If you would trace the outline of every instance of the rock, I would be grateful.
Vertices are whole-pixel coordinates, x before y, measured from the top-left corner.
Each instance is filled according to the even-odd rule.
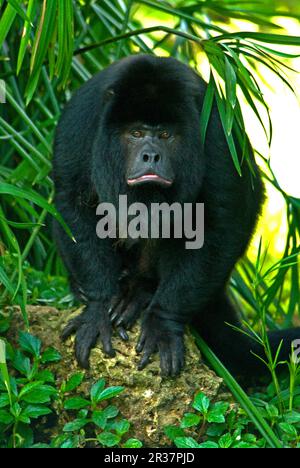
[[[146,446],[159,447],[169,445],[163,431],[164,426],[178,423],[185,412],[190,411],[190,404],[196,392],[203,391],[210,399],[215,399],[221,386],[222,380],[201,361],[200,353],[191,334],[187,334],[185,339],[186,349],[186,365],[181,375],[175,378],[162,378],[160,375],[158,355],[154,356],[151,363],[142,371],[136,370],[139,357],[134,350],[139,334],[139,325],[129,333],[129,341],[125,342],[115,335],[113,339],[113,346],[117,352],[115,358],[109,358],[105,357],[99,344],[91,353],[91,363],[90,370],[85,371],[87,384],[86,391],[98,378],[104,378],[108,386],[123,385],[125,389],[115,402],[124,417],[130,421],[133,429],[133,436],[143,441]],[[74,355],[74,337],[69,338],[66,343],[62,343],[60,339],[61,330],[68,320],[78,314],[81,310],[71,311],[59,311],[53,307],[35,306],[28,306],[28,311],[31,333],[39,337],[45,347],[55,347],[62,354],[62,360],[53,367],[58,383],[67,378],[73,373],[79,370]],[[15,315],[15,331],[24,328],[23,320],[19,311]]]

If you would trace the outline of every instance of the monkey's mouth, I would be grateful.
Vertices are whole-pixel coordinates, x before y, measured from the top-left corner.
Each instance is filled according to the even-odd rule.
[[[127,179],[127,184],[130,186],[136,186],[149,183],[153,183],[164,187],[168,187],[172,185],[173,184],[173,180],[168,179],[154,173],[148,173],[137,177],[131,177]]]

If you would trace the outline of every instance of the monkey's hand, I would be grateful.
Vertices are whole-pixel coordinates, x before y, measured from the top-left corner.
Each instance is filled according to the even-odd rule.
[[[150,357],[152,354],[158,351],[160,356],[160,360],[161,374],[164,376],[175,376],[179,374],[184,365],[184,343],[183,339],[184,331],[184,325],[172,320],[159,317],[159,310],[147,309],[147,310],[143,319],[141,332],[136,349],[138,353],[142,353],[142,357],[137,369],[141,370],[149,363]]]
[[[105,354],[111,357],[115,357],[115,352],[112,346],[111,338],[112,334],[112,328],[109,313],[109,307],[98,301],[93,302],[89,302],[81,314],[70,321],[64,329],[62,333],[62,339],[66,340],[71,334],[76,333],[75,346],[75,352],[76,358],[80,366],[87,369],[89,366],[89,358],[91,350],[96,344],[98,337],[100,337]]]

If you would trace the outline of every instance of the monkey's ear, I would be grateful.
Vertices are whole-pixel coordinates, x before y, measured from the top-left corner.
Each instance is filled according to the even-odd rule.
[[[111,100],[115,95],[116,94],[114,90],[115,89],[109,88],[104,92],[104,101],[107,102]]]

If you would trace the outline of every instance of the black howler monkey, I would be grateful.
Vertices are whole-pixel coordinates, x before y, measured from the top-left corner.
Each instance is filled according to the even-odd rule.
[[[123,337],[127,338],[126,330],[141,313],[141,335],[136,349],[141,354],[140,369],[147,364],[152,353],[159,351],[162,375],[177,375],[184,365],[184,351],[183,336],[186,324],[193,323],[202,336],[231,371],[249,375],[263,372],[262,363],[249,352],[261,353],[254,341],[229,327],[226,322],[239,327],[239,319],[226,294],[226,287],[233,268],[246,249],[254,229],[263,199],[263,188],[260,175],[253,157],[252,170],[241,156],[242,178],[238,174],[233,163],[216,106],[212,110],[204,146],[200,138],[200,118],[206,87],[205,82],[189,67],[172,58],[137,55],[118,61],[92,78],[77,91],[65,108],[57,129],[54,147],[54,178],[56,190],[55,204],[73,232],[76,244],[70,239],[59,225],[55,224],[54,233],[61,254],[69,273],[73,291],[87,304],[82,314],[70,322],[63,332],[63,339],[76,332],[75,348],[77,360],[81,366],[87,367],[90,351],[100,336],[105,354],[114,356],[111,338],[114,323]],[[118,207],[119,194],[128,195],[128,203],[142,202],[148,206],[154,202],[205,203],[205,242],[201,249],[186,250],[183,239],[99,239],[96,234],[96,207],[99,202],[109,202]],[[282,332],[269,333],[273,350],[284,339],[280,358],[288,358],[292,339],[300,337],[299,328]]]

